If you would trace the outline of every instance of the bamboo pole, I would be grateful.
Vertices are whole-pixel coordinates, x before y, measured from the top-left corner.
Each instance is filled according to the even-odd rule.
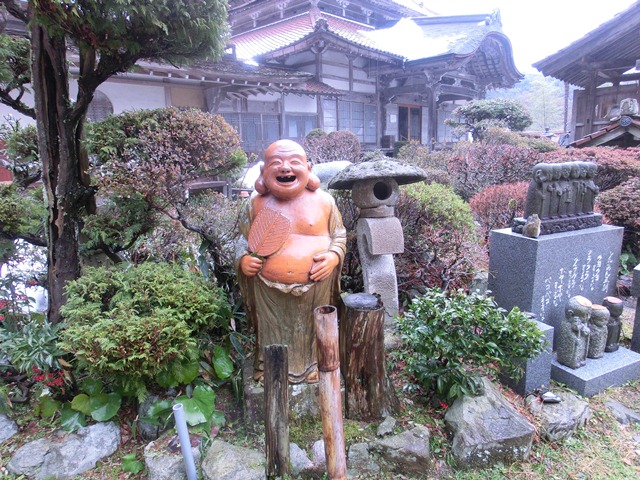
[[[290,475],[289,413],[288,384],[288,347],[284,345],[268,345],[263,348],[264,366],[265,421],[266,476],[270,479]]]
[[[344,438],[340,384],[340,369],[337,311],[334,306],[327,305],[318,307],[314,311],[316,326],[316,336],[318,357],[320,406],[328,476],[330,480],[341,480],[346,479],[346,456]]]

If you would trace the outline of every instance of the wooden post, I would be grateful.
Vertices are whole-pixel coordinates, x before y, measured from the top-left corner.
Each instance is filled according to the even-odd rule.
[[[340,369],[337,311],[335,306],[326,305],[317,307],[314,311],[316,326],[316,336],[318,357],[320,406],[328,476],[330,480],[341,480],[346,479],[346,457],[344,439],[340,385]]]
[[[288,347],[284,345],[268,345],[263,348],[264,366],[265,419],[266,475],[268,479],[290,475],[289,415],[288,382]]]
[[[346,310],[340,325],[341,359],[341,366],[345,384],[345,402],[346,418],[357,420],[370,420],[382,418],[399,410],[399,402],[386,372],[385,363],[384,332],[384,309],[379,297],[369,294],[360,293],[348,295],[344,298]]]

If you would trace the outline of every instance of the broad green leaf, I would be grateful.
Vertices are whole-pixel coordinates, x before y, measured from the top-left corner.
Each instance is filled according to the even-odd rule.
[[[38,407],[39,417],[47,419],[52,418],[55,414],[60,408],[61,403],[55,400],[49,395],[42,395],[38,401]]]
[[[199,363],[197,359],[192,361],[183,363],[180,371],[181,375],[177,378],[180,383],[185,384],[191,383],[199,374]]]
[[[91,411],[89,404],[90,400],[89,396],[85,394],[79,394],[73,398],[71,404],[71,408],[77,411],[81,412],[86,415],[90,415]]]
[[[212,416],[211,418],[213,425],[221,427],[225,425],[226,423],[226,419],[223,413],[215,411]]]
[[[167,399],[161,399],[154,402],[150,407],[148,413],[148,417],[155,418],[167,415],[171,413],[172,405],[171,400]]]
[[[233,371],[233,365],[230,359],[227,351],[223,347],[216,346],[214,349],[214,358],[213,365],[217,376],[221,379],[227,379],[232,375]]]
[[[82,383],[82,390],[90,396],[93,396],[98,394],[102,391],[103,387],[103,383],[99,380],[91,378],[86,378]]]
[[[90,398],[89,405],[91,411],[91,415],[94,420],[104,422],[114,417],[117,413],[121,404],[121,395],[114,393],[104,394],[102,393]]]
[[[160,386],[167,388],[173,387],[177,386],[180,382],[176,378],[174,374],[170,368],[166,368],[157,374],[155,380]]]
[[[135,453],[130,453],[123,456],[122,459],[122,470],[125,472],[130,472],[136,474],[143,470],[144,466],[142,462],[136,460],[136,456]]]
[[[75,431],[82,427],[86,426],[86,419],[85,415],[77,411],[72,409],[70,405],[67,404],[63,406],[61,412],[60,421],[63,429],[67,431]]]
[[[215,409],[215,393],[209,386],[203,385],[198,385],[193,391],[192,399],[186,396],[181,396],[176,399],[176,403],[182,403],[186,420],[189,425],[194,426],[207,422],[211,417]]]

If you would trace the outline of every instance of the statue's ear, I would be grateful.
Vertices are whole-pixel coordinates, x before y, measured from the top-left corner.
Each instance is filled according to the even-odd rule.
[[[320,187],[321,183],[320,179],[314,173],[310,172],[308,180],[307,187],[310,191],[314,191],[316,190]]]
[[[255,182],[254,187],[257,192],[261,195],[266,195],[264,194],[268,193],[268,189],[264,183],[263,172],[264,168],[264,164],[262,161],[260,164],[260,173],[258,177]]]

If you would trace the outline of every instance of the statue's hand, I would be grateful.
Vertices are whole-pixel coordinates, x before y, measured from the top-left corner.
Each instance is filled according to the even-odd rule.
[[[260,270],[262,268],[263,260],[257,257],[250,255],[244,255],[240,260],[240,268],[244,275],[248,277],[252,277],[256,275]]]
[[[329,277],[335,267],[339,265],[340,260],[338,255],[334,252],[331,251],[318,254],[313,257],[314,263],[310,271],[310,279],[315,282],[321,281]]]

